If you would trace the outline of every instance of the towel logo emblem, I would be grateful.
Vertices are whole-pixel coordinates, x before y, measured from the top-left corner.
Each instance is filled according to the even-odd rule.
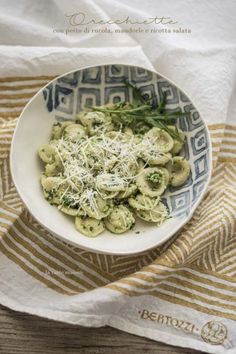
[[[206,342],[211,344],[216,345],[222,344],[227,337],[227,329],[225,325],[220,322],[216,321],[212,321],[208,322],[202,327],[201,334],[202,339]]]

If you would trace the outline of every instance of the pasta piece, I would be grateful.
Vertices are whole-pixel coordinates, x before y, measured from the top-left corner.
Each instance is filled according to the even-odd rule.
[[[131,138],[133,138],[135,137],[127,132],[122,133],[121,131],[110,131],[106,133],[106,136],[111,139],[117,140],[126,143],[124,142],[129,142]]]
[[[163,153],[166,153],[170,151],[173,147],[174,143],[172,137],[165,131],[161,129],[155,127],[150,130],[144,135],[144,139],[145,139],[151,140],[152,143],[154,143],[157,150]]]
[[[52,139],[53,139],[57,140],[61,138],[63,131],[67,126],[74,123],[73,121],[66,121],[62,123],[60,122],[58,122],[53,125],[52,132]]]
[[[174,145],[171,151],[171,154],[175,155],[179,153],[181,150],[184,144],[185,139],[185,135],[183,131],[175,126],[168,126],[168,129],[174,132],[177,132],[181,140],[181,141],[174,138]]]
[[[55,152],[56,154],[55,147],[49,144],[44,144],[38,151],[39,156],[43,162],[48,163],[50,164],[54,162],[55,158]]]
[[[48,176],[56,176],[62,169],[62,164],[60,159],[58,155],[56,155],[54,156],[55,160],[53,163],[47,164],[45,166],[45,175]]]
[[[145,162],[140,158],[139,157],[137,161],[138,165],[138,172],[142,172],[142,171],[145,167]]]
[[[64,207],[66,206],[60,205],[59,204],[58,208],[60,211],[68,215],[73,216],[84,216],[86,215],[84,211],[80,208]]]
[[[150,130],[150,126],[141,121],[139,122],[137,122],[134,126],[133,128],[135,133],[138,134],[142,135],[146,133]]]
[[[119,192],[117,191],[112,191],[114,192],[108,191],[107,191],[100,189],[99,191],[97,188],[98,193],[101,197],[101,198],[105,200],[108,199],[112,199],[116,198]]]
[[[137,190],[138,189],[136,185],[137,184],[131,184],[130,186],[125,189],[125,191],[122,191],[120,192],[115,196],[118,200],[127,198],[134,194]]]
[[[152,198],[150,197],[139,193],[134,197],[129,198],[128,201],[129,205],[133,208],[137,210],[151,210],[156,207],[160,200],[160,198],[158,197]]]
[[[75,219],[75,226],[78,231],[85,235],[89,237],[95,237],[102,233],[105,230],[104,225],[102,220],[98,220],[90,217],[84,217],[76,216]]]
[[[138,145],[139,144],[142,142],[142,136],[139,134],[135,134],[133,140],[134,144]]]
[[[114,174],[104,173],[105,174],[101,174],[96,177],[96,185],[99,190],[106,191],[114,192],[125,191],[125,190],[127,186],[127,182],[125,182],[123,178],[121,178]]]
[[[97,192],[90,190],[86,190],[82,193],[81,197],[80,204],[82,208],[88,216],[99,220],[105,217],[111,212],[112,208],[112,202],[109,200],[104,200],[99,196]]]
[[[168,211],[164,204],[161,202],[159,202],[159,203],[156,207],[151,210],[136,210],[136,212],[137,216],[144,220],[148,222],[154,222],[160,225],[167,219],[168,215]]]
[[[84,156],[84,161],[85,159],[86,166],[94,170],[98,171],[103,170],[104,166],[102,156],[102,152],[100,148],[99,149],[99,144],[97,140],[93,140],[92,142],[84,147],[82,151]],[[95,149],[95,145],[97,144],[97,149]]]
[[[54,164],[46,164],[45,169],[45,175],[49,177],[50,176],[55,176],[58,172],[58,167],[56,163],[52,163]]]
[[[57,204],[58,206],[61,202],[61,199],[66,189],[66,186],[63,179],[60,177],[47,177],[43,174],[41,177],[41,182],[43,189],[45,198],[52,204]]]
[[[112,130],[112,131],[107,132],[106,131],[105,136],[111,139],[112,140],[118,140],[122,133],[120,131],[116,131]]]
[[[58,208],[60,211],[66,214],[71,216],[75,216],[79,215],[78,210],[79,209],[72,208],[68,208],[61,205],[59,205]]]
[[[167,175],[165,171],[157,167],[153,167],[151,168],[145,168],[137,177],[136,183],[138,187],[138,188],[142,194],[152,197],[156,197],[159,196],[164,193],[165,190],[168,184],[167,177]]]
[[[171,176],[170,183],[173,187],[177,187],[183,185],[186,181],[190,173],[190,166],[187,160],[180,156],[175,156],[169,164],[168,163],[168,168]]]
[[[47,177],[44,175],[42,175],[41,179],[41,183],[43,187],[46,191],[50,191],[58,189],[64,182],[64,180],[62,178],[58,177]]]
[[[58,122],[54,124],[53,125],[51,137],[52,139],[56,139],[56,140],[61,138],[62,128],[62,124],[59,122]]]
[[[102,112],[80,112],[82,113],[78,115],[77,120],[79,120],[87,129],[90,135],[92,135],[96,134],[100,131],[103,132],[107,132],[113,130],[114,127],[112,123],[111,117],[107,115]]]
[[[83,137],[87,136],[85,130],[83,126],[79,124],[70,124],[64,129],[63,134],[64,137],[74,143],[76,142]]]
[[[159,151],[153,147],[151,147],[151,148],[147,150],[147,149],[141,151],[140,155],[143,159],[147,163],[151,165],[165,165],[171,159],[172,155],[169,153],[164,153]]]
[[[163,175],[165,180],[165,185],[168,186],[170,181],[170,174],[168,170],[166,168],[162,167],[159,166],[158,168],[162,173],[163,171]]]
[[[137,162],[128,158],[125,157],[120,161],[117,162],[111,170],[112,173],[116,176],[124,175],[122,177],[123,180],[132,176],[135,176],[138,172],[139,166]],[[127,188],[128,184],[129,183],[125,182],[125,189]]]
[[[128,230],[134,225],[135,221],[135,219],[131,211],[126,207],[122,205],[121,205],[114,207],[112,211],[107,218],[104,219],[104,223],[106,228],[113,233],[114,233],[118,234],[123,233]]]
[[[172,154],[174,155],[178,154],[181,150],[184,144],[184,142],[182,142],[176,139],[174,139],[174,145],[172,150],[171,151]]]
[[[133,136],[133,132],[131,128],[125,127],[124,129],[124,133],[129,135],[132,136]]]

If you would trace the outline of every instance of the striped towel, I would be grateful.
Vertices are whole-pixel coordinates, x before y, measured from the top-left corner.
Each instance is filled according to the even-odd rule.
[[[236,126],[223,124],[209,125],[213,146],[213,154],[214,168],[211,182],[204,199],[185,228],[165,244],[153,250],[132,256],[117,256],[101,255],[85,251],[55,238],[37,222],[23,206],[12,182],[9,166],[9,154],[12,136],[18,116],[28,100],[53,77],[40,76],[36,78],[30,77],[6,78],[0,80],[0,236],[0,299],[1,303],[14,309],[66,322],[88,326],[98,326],[109,325],[135,334],[144,336],[171,344],[199,349],[211,353],[236,353],[236,239],[235,235],[236,191]]]

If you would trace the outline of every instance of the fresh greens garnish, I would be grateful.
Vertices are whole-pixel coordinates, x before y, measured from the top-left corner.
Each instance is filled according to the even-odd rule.
[[[165,92],[163,92],[163,96],[162,100],[159,105],[157,109],[159,113],[163,113],[167,102],[167,93]]]
[[[52,201],[54,197],[54,191],[52,190],[48,190],[50,191],[46,191],[46,196],[47,194],[46,200],[48,201]]]
[[[146,100],[138,88],[126,80],[124,81],[125,85],[133,91],[133,103],[128,103],[124,101],[121,101],[109,107],[89,107],[94,111],[98,111],[110,114],[116,122],[117,120],[124,126],[133,126],[135,131],[135,126],[141,122],[143,123],[143,127],[157,127],[164,130],[169,133],[171,137],[182,142],[183,141],[179,133],[177,128],[174,130],[168,128],[168,125],[174,124],[175,120],[179,118],[189,116],[189,113],[179,112],[173,112],[171,113],[166,110],[167,95],[164,91],[162,99],[158,106],[154,107],[153,103],[154,97],[152,97]]]
[[[72,197],[74,196],[68,195],[64,195],[62,199],[62,202],[63,206],[67,207],[78,208],[79,208],[79,203],[75,201],[76,200]]]
[[[130,87],[132,89],[133,93],[133,103],[141,104],[140,103],[146,104],[145,103],[146,101],[142,95],[140,91],[137,87],[132,84],[126,79],[124,82],[126,86],[126,87]]]
[[[111,108],[105,108],[95,107],[91,107],[92,110],[104,112],[119,114],[134,114],[137,112],[141,111],[145,111],[150,110],[150,106],[148,105],[144,105],[140,106],[127,108],[120,108],[120,106],[115,106]]]

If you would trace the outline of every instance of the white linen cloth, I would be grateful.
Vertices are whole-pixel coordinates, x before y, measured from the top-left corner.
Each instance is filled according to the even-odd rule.
[[[136,0],[78,0],[46,0],[36,2],[28,0],[0,0],[0,77],[56,75],[86,66],[102,64],[118,63],[137,65],[155,70],[173,81],[185,91],[194,101],[208,124],[226,123],[231,124],[236,123],[236,23],[235,19],[236,5],[234,0],[197,1],[193,0],[148,0],[144,1]],[[0,269],[0,303],[14,309],[62,321],[88,326],[110,325],[135,334],[141,335],[175,345],[185,346],[213,353],[236,353],[236,344],[229,341],[224,348],[211,345],[188,335],[182,331],[177,333],[168,326],[164,331],[161,325],[155,323],[153,327],[133,315],[137,308],[144,308],[149,303],[149,311],[153,311],[183,317],[190,322],[194,321],[200,327],[212,318],[206,314],[199,316],[199,312],[194,310],[187,311],[183,308],[160,299],[153,299],[146,296],[144,304],[142,297],[132,298],[110,289],[101,288],[78,295],[66,297],[50,289],[26,273],[14,263],[10,263],[7,257],[1,254]],[[84,12],[88,19],[123,19],[127,17],[140,20],[156,16],[166,16],[178,22],[174,27],[191,29],[191,33],[69,33],[58,33],[54,30],[71,28],[65,15]],[[89,25],[90,29],[108,27],[112,29],[140,27],[139,25],[116,24],[107,26]],[[144,27],[148,29],[155,28],[173,28],[174,25],[155,25],[151,24]],[[228,319],[228,327],[235,334],[236,324]]]

